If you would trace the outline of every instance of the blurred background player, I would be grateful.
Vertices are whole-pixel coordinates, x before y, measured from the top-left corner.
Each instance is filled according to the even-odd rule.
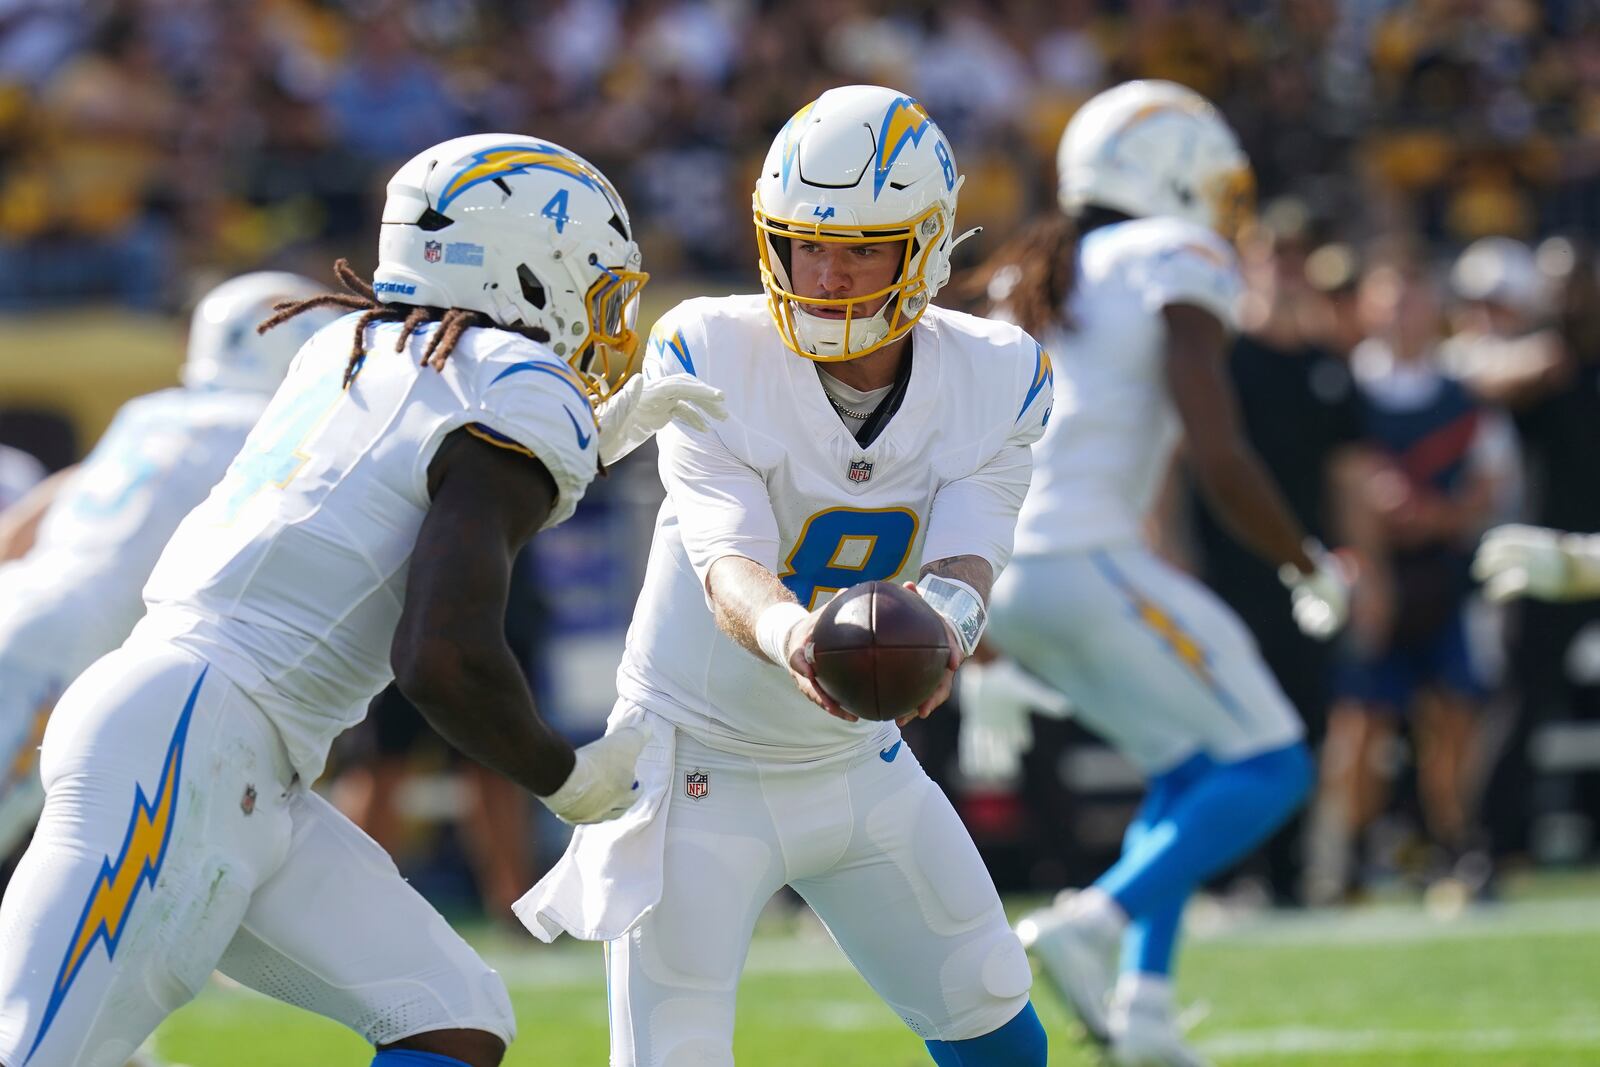
[[[1438,854],[1424,859],[1422,873],[1427,879],[1443,877],[1472,845],[1470,781],[1479,713],[1486,689],[1467,634],[1469,546],[1501,506],[1516,463],[1514,439],[1504,415],[1489,409],[1441,365],[1441,305],[1435,284],[1408,249],[1392,248],[1375,255],[1361,282],[1360,304],[1369,335],[1351,354],[1352,374],[1362,395],[1366,432],[1383,461],[1368,479],[1365,491],[1383,546],[1368,564],[1389,588],[1387,613],[1352,631],[1323,755],[1306,895],[1315,903],[1330,903],[1351,887],[1351,855],[1357,837],[1387,806],[1392,747],[1398,722],[1408,721],[1416,753],[1417,795],[1426,832]]]
[[[615,1067],[731,1067],[736,993],[758,916],[769,898],[789,884],[808,902],[857,970],[945,1067],[1044,1067],[1047,1038],[1030,1001],[1030,968],[979,854],[948,800],[907,750],[894,723],[857,721],[817,685],[806,650],[821,609],[838,590],[866,581],[910,580],[951,626],[951,672],[979,640],[990,583],[1009,558],[1013,527],[1051,401],[1050,358],[1021,330],[930,305],[949,277],[961,180],[947,139],[918,101],[879,85],[833,88],[798,110],[774,139],[755,187],[754,208],[765,294],[686,301],[653,328],[647,375],[702,378],[727,392],[730,419],[707,433],[668,429],[658,440],[666,496],[618,684],[613,724],[641,722],[653,733],[639,766],[648,798],[614,826],[578,832],[560,863],[517,907],[536,936],[605,940]],[[949,693],[949,674],[915,713],[928,714]]]
[[[141,588],[173,531],[220,479],[277,388],[302,343],[338,315],[326,309],[305,316],[284,329],[258,335],[255,327],[272,315],[275,303],[317,295],[324,287],[294,274],[261,271],[231,279],[207,293],[194,310],[181,386],[137,398],[123,407],[91,455],[79,466],[48,481],[19,510],[39,517],[29,554],[0,571],[0,755],[0,858],[10,853],[32,827],[44,799],[37,768],[37,749],[55,698],[91,663],[123,642],[144,611]]]
[[[370,698],[393,679],[453,745],[517,782],[575,824],[615,818],[634,800],[641,733],[623,728],[576,751],[541,719],[503,635],[511,562],[526,540],[569,517],[601,463],[621,457],[687,403],[715,404],[716,392],[694,382],[623,384],[635,362],[635,299],[646,280],[619,195],[598,170],[555,144],[517,135],[488,134],[450,141],[417,155],[391,178],[373,284],[336,265],[349,292],[283,304],[262,330],[330,305],[356,312],[314,334],[221,482],[178,528],[146,586],[147,613],[122,648],[100,659],[59,701],[41,750],[45,811],[0,909],[0,1062],[48,1067],[117,1065],[218,969],[247,985],[342,1022],[378,1048],[375,1064],[498,1064],[516,1027],[503,983],[399,875],[379,847],[312,790],[334,738],[364,715]]]
[[[1233,531],[1275,567],[1292,590],[1295,618],[1306,631],[1325,637],[1342,624],[1349,590],[1343,570],[1294,518],[1242,432],[1226,376],[1226,347],[1241,283],[1230,238],[1250,208],[1251,170],[1231,131],[1209,103],[1191,90],[1166,82],[1129,82],[1084,104],[1062,134],[1058,160],[1061,217],[1044,220],[980,271],[997,308],[1042,335],[1056,356],[1061,411],[1034,451],[1039,462],[1017,528],[1017,555],[996,584],[992,641],[1029,671],[1066,694],[1081,721],[1126,755],[1148,779],[1146,799],[1126,835],[1122,858],[1091,887],[1023,920],[1017,930],[1094,1038],[1121,1064],[1197,1064],[1178,1032],[1169,975],[1184,904],[1201,881],[1237,859],[1290,817],[1308,790],[1312,767],[1301,724],[1237,617],[1200,585],[1158,558],[1141,541],[1141,527],[1181,431],[1187,443],[1187,460],[1208,501]],[[976,731],[1018,707],[979,701],[962,711]],[[1122,979],[1114,982],[1120,942]]]

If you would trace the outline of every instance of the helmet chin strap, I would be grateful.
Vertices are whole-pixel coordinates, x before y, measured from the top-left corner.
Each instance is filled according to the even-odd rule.
[[[811,314],[802,307],[796,309],[794,319],[796,335],[802,346],[816,355],[835,356],[847,354],[845,347],[847,319],[826,319]],[[897,297],[887,301],[877,313],[864,319],[849,321],[851,340],[856,342],[856,350],[869,347],[881,341],[888,333],[887,313],[892,305],[898,301]]]

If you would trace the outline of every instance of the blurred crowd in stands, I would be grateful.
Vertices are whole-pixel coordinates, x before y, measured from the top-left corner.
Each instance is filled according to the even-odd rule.
[[[1513,519],[1600,532],[1600,296],[1591,241],[1600,234],[1600,7],[1586,0],[1132,0],[937,0],[892,4],[852,0],[258,0],[249,4],[200,0],[0,0],[0,313],[109,301],[142,310],[176,310],[192,277],[274,265],[322,277],[335,254],[369,268],[384,178],[413,151],[456,134],[500,129],[546,136],[591,158],[617,182],[632,209],[649,269],[660,278],[751,290],[756,285],[747,193],[772,136],[799,105],[832,84],[876,81],[917,95],[951,137],[963,172],[962,224],[986,226],[980,254],[1032,213],[1053,208],[1055,141],[1076,106],[1106,84],[1134,76],[1176,79],[1214,98],[1239,133],[1256,169],[1261,215],[1240,245],[1249,289],[1232,369],[1246,426],[1304,521],[1330,543],[1354,546],[1365,575],[1348,636],[1335,647],[1301,638],[1275,576],[1232,542],[1182,488],[1168,495],[1181,521],[1153,534],[1238,607],[1322,746],[1321,792],[1305,821],[1269,848],[1264,872],[1278,900],[1338,901],[1358,889],[1364,869],[1400,869],[1482,891],[1515,858],[1576,859],[1595,855],[1600,759],[1562,741],[1561,723],[1600,723],[1600,611],[1585,605],[1482,606],[1466,577],[1471,548],[1486,525]],[[1091,871],[1041,867],[1035,858],[1062,854],[1048,823],[973,794],[964,809],[981,844],[1018,860],[994,865],[1003,884],[1059,884]],[[1084,740],[1050,725],[1020,793],[1035,807],[1071,813],[1062,833],[1113,849],[1121,818],[1090,826],[1093,804],[1067,797],[1056,753]],[[348,804],[389,844],[394,767],[379,758]],[[937,773],[953,726],[936,718],[908,733]],[[479,880],[502,903],[534,861],[520,854]],[[1406,860],[1366,831],[1398,813],[1417,854]],[[415,731],[397,727],[391,746],[378,723],[378,756],[406,750]],[[507,802],[478,782],[472,807],[481,814]],[[1415,782],[1396,803],[1388,786]]]
[[[417,148],[459,133],[495,129],[542,134],[590,157],[619,183],[638,220],[651,270],[750,276],[746,191],[771,137],[798,105],[829,85],[867,80],[916,94],[950,134],[964,172],[963,217],[998,234],[1051,198],[1054,142],[1074,107],[1106,83],[1131,77],[1174,78],[1216,99],[1243,139],[1265,195],[1296,194],[1349,241],[1404,229],[1451,247],[1493,232],[1528,238],[1600,225],[1600,12],[1584,0],[1145,0],[982,0],[412,0],[262,0],[249,4],[195,0],[0,1],[0,308],[107,295],[144,308],[176,302],[187,267],[232,269],[323,258],[310,252],[370,229],[384,176]]]

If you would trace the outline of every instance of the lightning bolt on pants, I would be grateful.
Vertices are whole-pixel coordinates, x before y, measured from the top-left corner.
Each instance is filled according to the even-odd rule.
[[[169,645],[125,646],[96,663],[61,697],[47,727],[40,765],[47,800],[36,834],[0,906],[0,1063],[7,1067],[120,1067],[166,1016],[193,997],[215,969],[252,988],[341,1022],[375,1046],[434,1029],[478,1029],[510,1042],[516,1029],[504,983],[405,881],[380,847],[296,778],[278,731],[253,699],[199,659]]]
[[[120,1066],[166,1015],[196,995],[227,946],[249,903],[251,886],[280,860],[288,844],[288,823],[269,814],[286,792],[293,772],[270,723],[258,710],[220,707],[207,691],[204,663],[183,656],[137,658],[122,650],[98,662],[61,699],[46,731],[39,769],[48,794],[35,835],[0,904],[0,1062],[10,1067]],[[238,802],[248,784],[257,790],[256,810],[247,816]],[[232,839],[227,849],[195,846]],[[237,693],[227,686],[212,685],[216,693]]]

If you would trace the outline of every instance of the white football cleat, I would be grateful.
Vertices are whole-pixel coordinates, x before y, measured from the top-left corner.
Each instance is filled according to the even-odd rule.
[[[1163,980],[1146,975],[1125,975],[1118,983],[1109,1014],[1111,1040],[1109,1058],[1116,1067],[1210,1067],[1209,1063],[1189,1047],[1177,1020],[1170,986]]]
[[[1118,949],[1126,920],[1110,897],[1097,890],[1062,893],[1051,907],[1031,913],[1018,923],[1016,931],[1023,945],[1041,962],[1045,977],[1080,1020],[1092,1041],[1103,1046],[1109,1043],[1108,1004],[1115,980]]]

